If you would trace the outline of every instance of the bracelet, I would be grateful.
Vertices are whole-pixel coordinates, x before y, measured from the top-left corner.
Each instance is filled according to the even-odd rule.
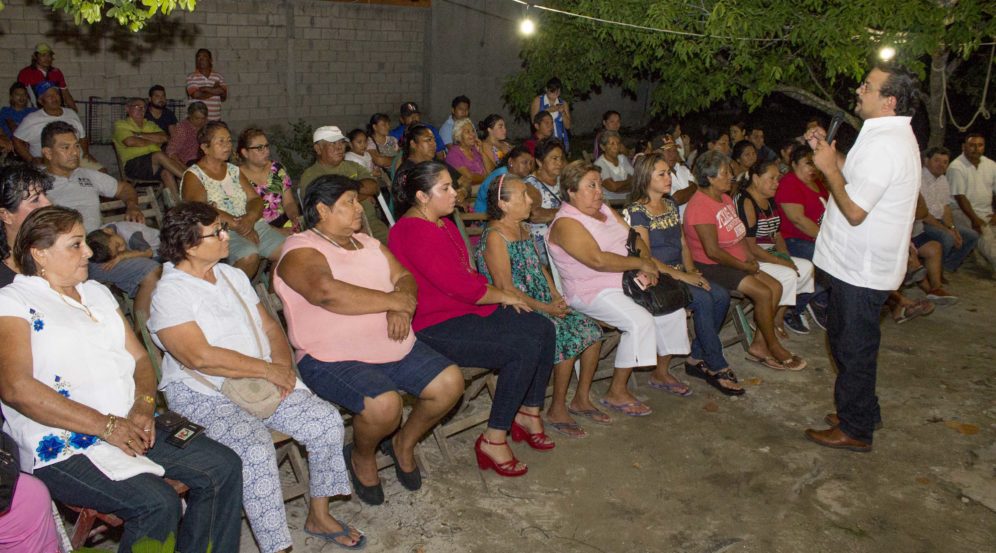
[[[118,418],[114,414],[109,414],[107,423],[103,432],[100,437],[102,440],[107,441],[113,433],[116,428]]]

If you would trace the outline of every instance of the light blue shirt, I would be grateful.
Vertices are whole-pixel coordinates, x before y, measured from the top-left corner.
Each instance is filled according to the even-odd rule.
[[[452,115],[440,126],[438,135],[442,138],[442,140],[445,145],[453,144],[453,134],[454,120]]]
[[[479,213],[485,213],[487,210],[487,198],[489,186],[495,179],[501,175],[507,174],[508,170],[507,166],[501,166],[491,172],[482,183],[479,189],[474,206],[474,212]]]

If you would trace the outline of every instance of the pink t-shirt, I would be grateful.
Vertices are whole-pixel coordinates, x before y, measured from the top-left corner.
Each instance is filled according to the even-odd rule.
[[[470,268],[470,257],[461,235],[453,222],[443,217],[444,225],[441,229],[427,220],[404,216],[391,228],[388,238],[388,247],[398,260],[413,274],[418,286],[418,305],[413,320],[412,328],[416,331],[465,315],[472,314],[484,317],[489,316],[497,309],[498,305],[476,305],[477,301],[487,293],[487,278]]]
[[[724,194],[720,203],[700,191],[697,191],[686,205],[683,221],[686,241],[692,255],[694,262],[701,264],[717,264],[706,255],[705,250],[694,227],[696,225],[712,225],[716,227],[719,247],[742,262],[747,260],[747,250],[744,241],[746,234],[745,226],[738,216],[734,203],[728,195]]]
[[[566,297],[571,302],[578,301],[586,305],[591,303],[599,293],[606,289],[622,288],[622,273],[597,271],[585,265],[573,257],[559,246],[550,242],[550,255],[560,273]],[[591,235],[601,250],[623,256],[627,256],[626,244],[629,233],[627,227],[618,221],[607,204],[603,204],[599,212],[605,216],[604,222],[583,213],[568,203],[563,203],[553,221],[551,227],[560,219],[567,218],[577,220]]]
[[[471,173],[481,175],[486,174],[483,158],[480,153],[476,149],[472,151],[472,155],[469,159],[460,146],[455,144],[448,145],[446,159],[446,163],[455,169],[467,168]]]
[[[298,361],[306,354],[320,361],[331,362],[356,360],[367,363],[386,363],[400,360],[410,352],[416,339],[412,331],[402,343],[389,339],[386,314],[343,315],[334,313],[313,304],[288,286],[274,270],[274,288],[283,303],[290,341],[296,350]],[[281,258],[296,249],[307,248],[316,250],[325,257],[336,280],[382,292],[390,292],[394,290],[387,258],[380,249],[380,241],[358,232],[352,236],[364,247],[359,250],[347,250],[337,247],[312,231],[306,231],[286,238]]]
[[[815,242],[815,237],[812,237],[798,229],[787,216],[781,206],[786,203],[798,204],[803,206],[805,216],[819,225],[826,210],[829,193],[818,179],[817,184],[820,192],[815,192],[811,189],[793,173],[789,172],[781,178],[775,197],[782,223],[780,229],[783,238],[794,238]]]

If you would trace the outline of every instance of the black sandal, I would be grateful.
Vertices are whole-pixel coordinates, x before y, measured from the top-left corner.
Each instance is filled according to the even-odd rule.
[[[722,380],[730,381],[734,383],[739,382],[736,376],[730,368],[727,368],[714,374],[707,371],[704,362],[701,361],[693,365],[686,362],[684,366],[686,374],[692,377],[699,378],[718,390],[725,395],[730,396],[739,396],[745,394],[745,388],[733,389],[724,387],[720,382]]]

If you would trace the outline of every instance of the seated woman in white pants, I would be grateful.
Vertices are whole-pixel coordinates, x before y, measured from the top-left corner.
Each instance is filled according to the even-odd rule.
[[[757,162],[749,171],[749,178],[746,188],[742,189],[735,199],[738,214],[746,228],[746,245],[759,264],[761,270],[778,280],[783,288],[774,319],[776,331],[781,338],[788,338],[784,325],[786,308],[796,305],[796,295],[802,293],[812,293],[814,289],[814,266],[809,260],[790,256],[785,242],[779,232],[781,221],[773,199],[779,184],[779,172],[777,160]]]
[[[648,247],[642,240],[636,241],[642,257],[628,257],[625,245],[629,234],[629,227],[620,215],[603,203],[600,172],[594,165],[583,161],[574,161],[561,172],[561,194],[564,202],[551,224],[549,233],[550,255],[562,278],[564,295],[571,307],[589,316],[616,327],[622,334],[615,358],[615,370],[608,392],[598,403],[604,407],[628,416],[647,416],[653,411],[629,392],[627,382],[634,367],[656,366],[655,376],[660,382],[677,384],[677,380],[666,371],[671,355],[687,355],[690,350],[685,310],[680,309],[672,313],[655,317],[625,295],[622,289],[622,272],[629,270],[639,270],[654,284],[660,274]]]

